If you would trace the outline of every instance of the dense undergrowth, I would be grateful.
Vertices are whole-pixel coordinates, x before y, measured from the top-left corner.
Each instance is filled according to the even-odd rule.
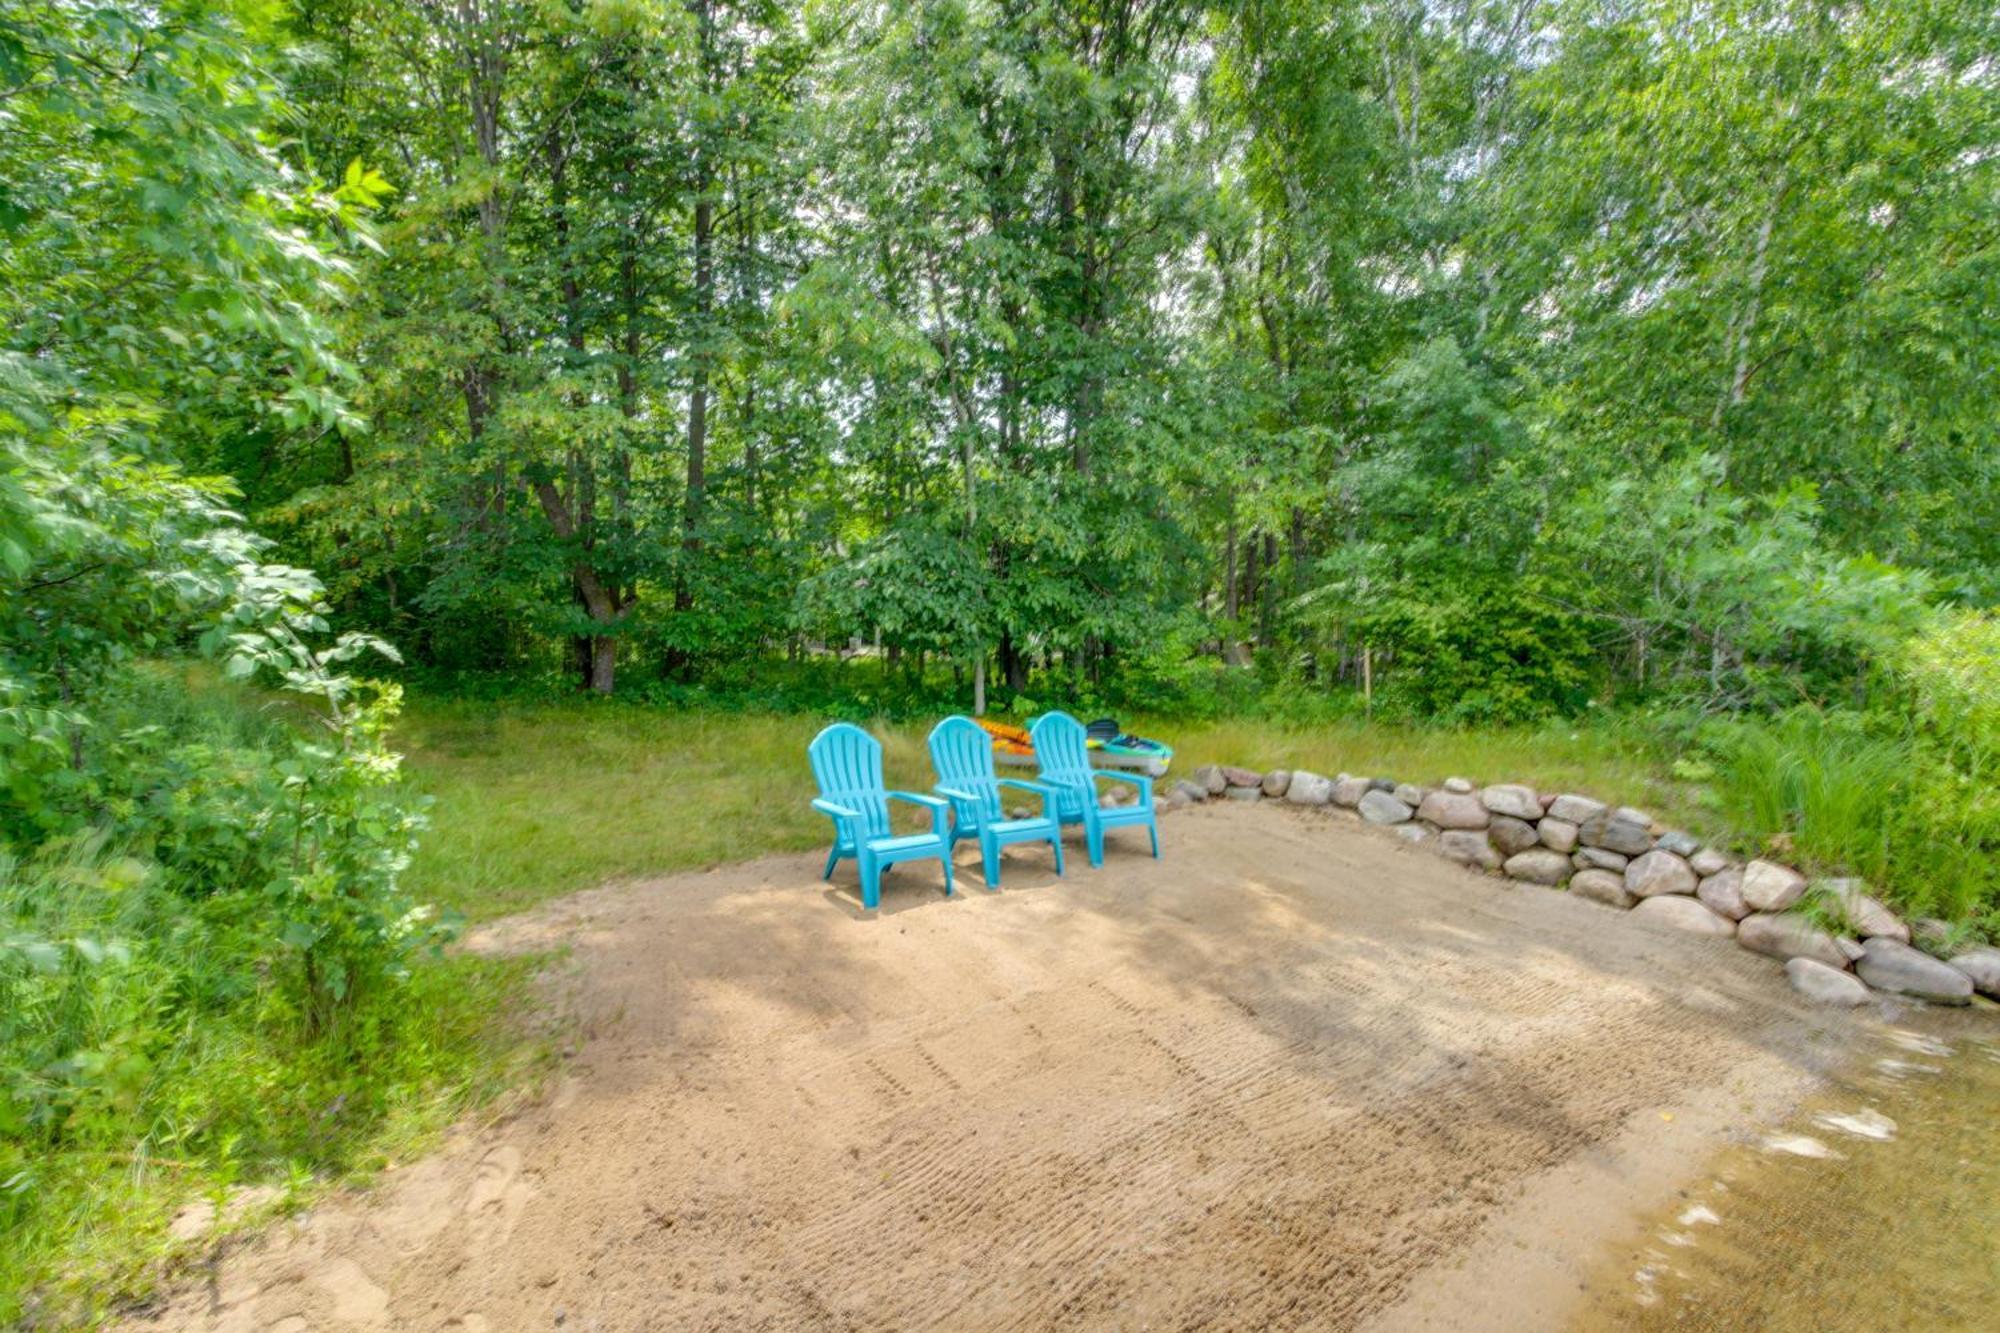
[[[224,1232],[412,1152],[468,1108],[523,1079],[542,1049],[532,1030],[506,1021],[535,962],[442,956],[436,916],[404,900],[394,888],[419,802],[367,744],[345,752],[298,702],[172,669],[135,671],[99,698],[85,765],[56,764],[33,802],[0,802],[16,852],[0,852],[0,1324],[61,1326],[88,1321],[145,1292],[171,1262],[198,1254]],[[207,1202],[221,1221],[170,1231],[177,1212]]]

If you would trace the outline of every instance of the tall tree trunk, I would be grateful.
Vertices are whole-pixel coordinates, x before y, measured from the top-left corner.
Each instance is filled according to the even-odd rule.
[[[694,602],[691,574],[702,554],[701,530],[706,488],[706,464],[714,286],[713,246],[715,215],[712,193],[716,178],[711,144],[697,143],[694,215],[693,219],[693,261],[694,345],[691,350],[686,447],[686,478],[682,520],[682,560],[676,572],[674,609],[681,616],[692,610]],[[712,0],[695,0],[690,9],[696,20],[701,82],[705,92],[714,93],[718,81]],[[677,671],[685,670],[690,656],[684,648],[669,653],[669,667]]]

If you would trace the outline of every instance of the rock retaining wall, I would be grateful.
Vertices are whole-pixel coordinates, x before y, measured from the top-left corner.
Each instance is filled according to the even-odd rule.
[[[1207,765],[1172,783],[1162,798],[1169,809],[1222,797],[1238,801],[1280,800],[1300,807],[1337,807],[1458,863],[1525,883],[1567,890],[1598,904],[1665,927],[1734,940],[1741,946],[1777,959],[1799,992],[1820,1004],[1858,1005],[1882,993],[1943,1004],[1966,1005],[1976,992],[2000,998],[2000,948],[1977,948],[1944,960],[1912,946],[1912,928],[1852,877],[1811,880],[1794,868],[1764,858],[1743,862],[1681,830],[1666,828],[1644,811],[1573,793],[1545,794],[1517,782],[1479,786],[1455,777],[1434,789],[1372,777]],[[1852,932],[1836,936],[1799,909],[1810,898],[1825,904]],[[1918,921],[1919,935],[1934,935],[1937,923]]]

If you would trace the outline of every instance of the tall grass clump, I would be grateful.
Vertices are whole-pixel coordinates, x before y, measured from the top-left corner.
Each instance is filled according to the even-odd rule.
[[[1705,723],[1695,738],[1714,808],[1750,840],[1796,856],[1812,868],[1862,874],[1906,911],[1967,923],[1990,937],[2000,936],[2000,684],[2000,620],[1979,612],[1943,613],[1905,644],[1867,709],[1798,708],[1771,719],[1742,718]]]

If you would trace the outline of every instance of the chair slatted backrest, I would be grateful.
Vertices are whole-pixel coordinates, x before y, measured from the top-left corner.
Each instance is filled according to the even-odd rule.
[[[1042,777],[1071,791],[1092,792],[1095,782],[1086,744],[1086,729],[1074,717],[1059,710],[1040,716],[1029,729]]]
[[[976,798],[981,818],[998,818],[1001,806],[991,736],[970,718],[959,715],[946,718],[933,729],[928,738],[928,748],[940,785],[969,793]]]
[[[860,728],[849,723],[835,723],[822,730],[809,746],[809,762],[822,796],[862,814],[866,837],[886,836],[890,830],[880,742]]]

